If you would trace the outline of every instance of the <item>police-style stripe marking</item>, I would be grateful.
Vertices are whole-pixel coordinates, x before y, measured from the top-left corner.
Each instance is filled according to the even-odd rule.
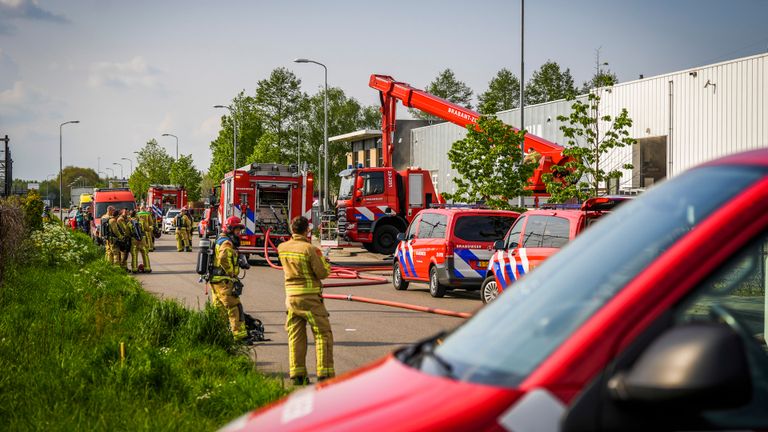
[[[406,265],[404,255],[403,248],[404,242],[400,242],[398,245],[397,250],[397,257],[400,264],[400,269],[404,276],[410,277],[409,272],[409,270]]]
[[[406,244],[405,249],[407,262],[410,267],[411,273],[411,277],[418,277],[417,273],[415,269],[414,263],[412,258],[413,254],[413,250],[410,239]]]
[[[486,269],[473,269],[470,263],[472,261],[480,261],[481,259],[478,255],[484,254],[482,250],[461,249],[454,249],[454,269],[464,278],[476,278],[478,277],[485,278]]]

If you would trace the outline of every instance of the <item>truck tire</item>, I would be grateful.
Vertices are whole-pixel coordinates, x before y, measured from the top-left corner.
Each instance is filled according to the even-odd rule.
[[[483,304],[487,304],[495,300],[498,296],[498,288],[497,283],[493,275],[489,275],[483,282],[480,289],[481,295],[481,299]]]
[[[445,286],[440,284],[438,279],[436,266],[432,266],[430,269],[429,289],[431,297],[439,298],[443,298],[447,290]]]
[[[377,228],[374,233],[373,246],[374,252],[385,255],[392,255],[396,248],[398,242],[397,239],[398,229],[391,225],[384,225]]]
[[[393,274],[392,279],[393,285],[396,290],[407,290],[408,286],[409,286],[409,282],[403,279],[401,270],[398,262],[395,262],[393,269]]]

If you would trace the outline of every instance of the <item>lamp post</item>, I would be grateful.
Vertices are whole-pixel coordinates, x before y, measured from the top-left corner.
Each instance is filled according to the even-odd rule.
[[[229,111],[233,121],[233,174],[237,167],[237,122],[236,118],[235,113],[231,106],[215,105],[214,108],[221,109],[226,109]]]
[[[160,136],[167,137],[174,137],[176,141],[176,159],[178,162],[179,157],[179,153],[178,138],[176,135],[167,133],[165,133]]]
[[[524,100],[525,91],[524,76],[524,6],[525,0],[521,0],[521,8],[520,12],[521,26],[521,46],[520,69],[520,86],[519,97],[520,119],[520,130],[524,131],[525,127],[524,122],[524,109],[525,105]],[[525,156],[525,151],[524,140],[521,144],[521,164],[524,160]],[[521,195],[518,199],[518,207],[524,207],[524,197]]]
[[[323,189],[322,210],[325,211],[328,207],[327,203],[328,197],[328,170],[329,172],[328,163],[328,113],[328,92],[327,67],[321,63],[313,60],[302,58],[298,58],[293,61],[296,63],[312,63],[323,67],[325,80],[324,90],[324,137],[323,148],[324,162]]]
[[[62,175],[63,171],[62,163],[63,157],[63,145],[62,130],[64,125],[71,124],[75,124],[79,123],[79,120],[70,121],[64,122],[60,124],[60,149],[59,184],[59,219],[63,220],[62,200],[63,190],[63,179]]]
[[[110,177],[107,179],[109,180],[109,178],[114,178],[115,177],[114,173],[114,169],[107,167],[105,167],[105,170],[109,170],[111,173]]]
[[[120,175],[121,180],[124,179],[123,165],[119,163],[115,162],[113,162],[113,166],[114,165],[120,166],[120,171],[121,177]]]
[[[124,157],[120,159],[123,160],[128,161],[130,165],[129,166],[129,178],[132,174],[133,169],[132,160]]]

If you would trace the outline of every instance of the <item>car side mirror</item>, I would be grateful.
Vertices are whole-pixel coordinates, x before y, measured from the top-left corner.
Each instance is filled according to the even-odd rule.
[[[396,240],[399,241],[404,241],[405,239],[405,234],[403,233],[398,233],[396,236]]]
[[[752,383],[744,344],[741,338],[727,325],[715,323],[694,323],[677,326],[667,331],[651,343],[627,372],[619,372],[608,381],[608,390],[613,399],[625,403],[631,402],[663,406],[665,410],[695,411],[732,409],[742,406],[752,399]]]
[[[497,251],[506,249],[505,248],[505,245],[503,240],[498,240],[494,242],[493,246],[494,250],[498,250]]]

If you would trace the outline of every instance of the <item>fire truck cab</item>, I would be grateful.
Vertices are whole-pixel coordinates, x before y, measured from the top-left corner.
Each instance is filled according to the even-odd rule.
[[[267,164],[253,163],[226,174],[221,184],[220,204],[218,209],[220,222],[231,216],[238,216],[242,221],[246,228],[241,237],[240,252],[246,255],[254,254],[263,256],[266,230],[271,229],[270,237],[276,246],[291,237],[289,225],[292,219],[302,215],[308,218],[311,224],[311,211],[314,181],[312,172],[301,170],[295,165]]]
[[[349,169],[340,172],[341,182],[337,204],[338,240],[349,242],[361,242],[368,251],[384,254],[392,254],[397,246],[397,234],[404,232],[411,220],[423,209],[428,208],[434,203],[444,203],[444,199],[434,189],[429,171],[414,167],[408,168],[399,172],[390,167]]]
[[[168,210],[173,208],[178,209],[187,206],[187,192],[183,186],[173,185],[162,185],[154,184],[149,187],[147,194],[147,204],[162,210],[164,215]]]

